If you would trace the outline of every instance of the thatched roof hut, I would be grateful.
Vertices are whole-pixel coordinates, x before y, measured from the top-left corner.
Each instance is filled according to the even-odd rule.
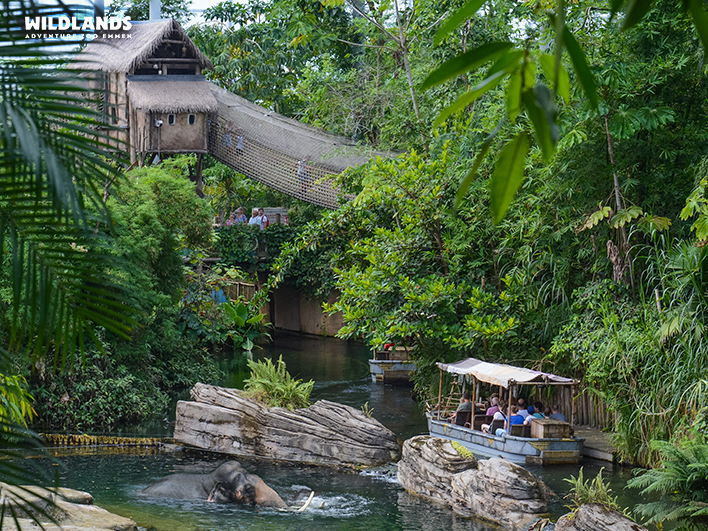
[[[203,70],[212,68],[212,63],[194,44],[178,23],[170,18],[147,22],[135,22],[129,30],[105,32],[89,44],[72,65],[76,68],[92,72],[90,76],[92,87],[102,92],[102,105],[112,119],[108,134],[115,139],[115,149],[124,149],[125,143],[130,145],[131,162],[143,164],[159,156],[181,153],[197,153],[200,158],[206,152],[209,130],[216,117],[218,105],[208,83],[201,74]]]
[[[214,68],[211,61],[197,48],[179,24],[171,18],[147,22],[133,22],[131,30],[111,32],[112,38],[96,38],[87,46],[74,63],[75,67],[84,70],[89,70],[132,74],[150,59],[154,59],[159,47],[165,43],[172,44],[177,44],[185,48],[185,55],[194,58],[202,70]]]
[[[175,76],[181,80],[164,80],[164,76],[160,76],[156,79],[152,76],[134,76],[127,82],[127,92],[132,108],[144,111],[160,113],[212,113],[218,111],[218,104],[209,85],[202,76],[192,76],[198,79],[186,80],[187,76]]]

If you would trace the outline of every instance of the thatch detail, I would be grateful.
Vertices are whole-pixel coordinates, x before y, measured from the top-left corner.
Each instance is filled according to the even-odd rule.
[[[72,63],[72,67],[83,70],[98,70],[106,72],[115,72],[128,73],[152,56],[164,39],[172,38],[177,39],[184,39],[187,47],[194,55],[202,69],[209,69],[213,68],[211,61],[197,48],[179,24],[172,19],[163,19],[158,21],[142,22],[134,22],[130,30],[122,32],[111,32],[116,38],[107,39],[99,38],[92,41]],[[120,38],[121,34],[130,35],[130,38]]]
[[[205,112],[214,112],[218,110],[218,104],[210,88],[210,84],[204,80],[184,81],[165,80],[165,76],[154,76],[154,80],[127,81],[127,90],[131,106],[145,111],[166,113]]]

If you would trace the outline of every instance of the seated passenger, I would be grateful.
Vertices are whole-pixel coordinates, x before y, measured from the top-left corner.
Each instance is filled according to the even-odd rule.
[[[547,407],[544,410],[544,418],[546,419],[550,419],[551,415],[551,408]]]
[[[461,399],[461,402],[456,411],[456,412],[451,415],[450,420],[451,423],[455,423],[455,420],[458,412],[472,412],[472,406],[470,393],[467,391],[465,391]]]
[[[518,406],[511,406],[511,415],[508,422],[506,422],[504,428],[498,428],[495,433],[498,436],[504,436],[508,434],[508,430],[510,425],[523,425],[524,419],[519,413]]]
[[[558,420],[565,422],[567,421],[565,416],[561,412],[560,414],[559,406],[558,404],[554,404],[551,409],[552,409],[552,413],[550,416],[551,419]]]
[[[523,424],[526,425],[530,425],[532,419],[535,418],[544,418],[543,414],[539,412],[537,412],[534,406],[529,406],[527,410],[528,414],[527,418],[525,419]]]
[[[518,409],[518,414],[524,418],[524,421],[529,415],[526,405],[525,407],[525,401],[523,398],[519,398],[517,403]]]
[[[493,421],[498,420],[506,421],[506,416],[502,412],[506,406],[505,402],[503,400],[498,403],[497,410],[493,415]],[[489,424],[482,424],[481,428],[484,433],[489,433],[491,425]]]
[[[499,401],[497,397],[492,397],[490,401],[491,401],[491,407],[487,410],[486,414],[487,416],[491,416],[498,412],[500,410],[499,405]]]

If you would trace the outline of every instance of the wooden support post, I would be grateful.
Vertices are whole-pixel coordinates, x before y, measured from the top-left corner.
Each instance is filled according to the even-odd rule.
[[[574,425],[575,419],[575,402],[574,398],[576,390],[576,385],[574,382],[572,385],[571,383],[570,394],[571,407],[570,416],[570,421],[571,429]]]
[[[196,183],[196,192],[199,197],[202,198],[204,197],[203,188],[202,170],[203,164],[203,154],[199,153],[197,156],[197,160],[195,165]]]
[[[437,406],[438,413],[438,417],[437,415],[438,421],[440,418],[440,411],[442,399],[442,385],[443,373],[442,369],[440,369],[440,374],[439,391],[438,408]]]

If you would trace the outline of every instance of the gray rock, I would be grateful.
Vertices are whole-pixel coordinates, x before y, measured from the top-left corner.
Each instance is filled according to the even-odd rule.
[[[258,402],[241,396],[238,391],[198,383],[191,391],[193,402],[181,401],[177,404],[174,439],[181,444],[232,455],[265,458],[328,466],[373,466],[396,460],[400,454],[398,443],[394,434],[374,419],[366,416],[362,411],[337,403],[321,400],[308,408],[292,411],[282,408],[269,408]]]
[[[600,504],[592,503],[594,504],[584,504],[573,514],[567,514],[561,517],[556,524],[555,531],[647,531],[646,528],[624,516],[620,512],[606,508]]]
[[[398,465],[398,478],[401,485],[410,492],[448,505],[457,513],[464,516],[481,518],[513,530],[525,530],[547,511],[549,492],[542,480],[533,477],[527,470],[507,460],[496,458],[481,460],[462,457],[449,441],[429,436],[418,436],[404,442],[402,459]]]
[[[0,483],[0,493],[18,516],[19,528],[24,531],[44,529],[48,531],[137,531],[137,524],[130,519],[113,514],[93,504],[93,497],[88,493],[65,488],[49,489],[34,486],[24,487],[15,487]],[[13,519],[6,514],[1,531],[15,531],[17,527]],[[57,523],[51,523],[52,518]],[[41,527],[37,522],[41,522]]]

